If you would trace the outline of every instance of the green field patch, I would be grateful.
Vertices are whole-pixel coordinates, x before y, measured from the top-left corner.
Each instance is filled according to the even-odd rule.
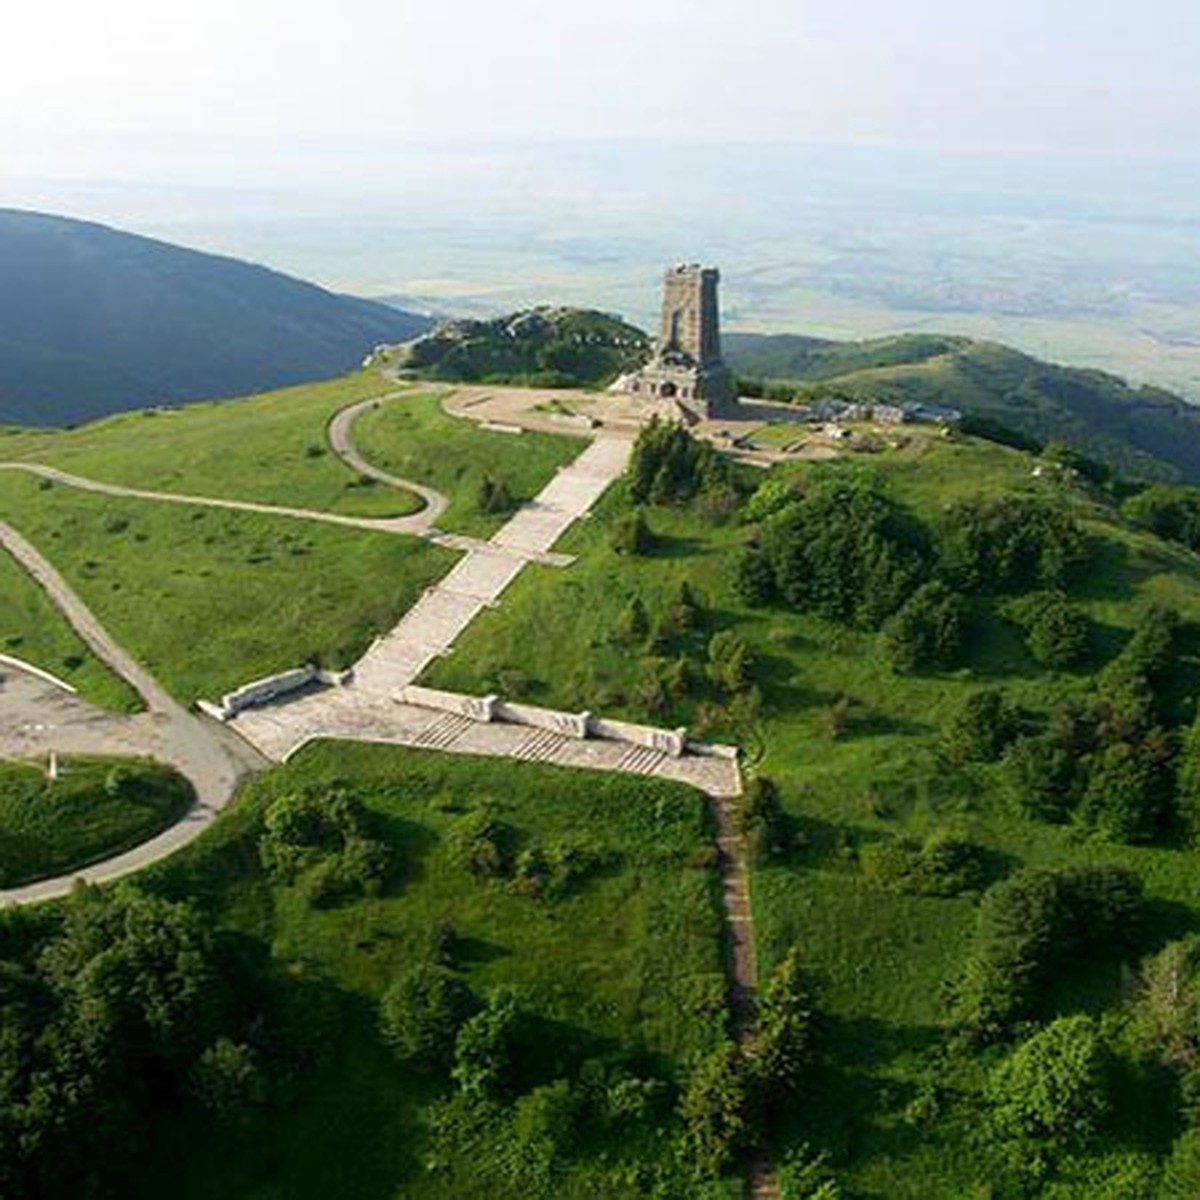
[[[194,795],[188,782],[167,768],[146,761],[81,757],[60,760],[60,777],[50,781],[41,766],[0,761],[0,886],[11,887],[73,870],[138,845],[182,817]]]
[[[103,707],[120,711],[135,711],[141,707],[140,697],[98,659],[60,614],[40,587],[10,555],[0,550],[0,651],[49,672],[78,689],[83,698]]]
[[[101,496],[58,485],[46,487],[24,476],[0,477],[0,499],[7,517],[53,562],[114,637],[135,656],[183,703],[216,696],[252,679],[311,661],[331,667],[348,666],[375,637],[391,628],[425,588],[447,571],[456,555],[421,540],[275,516]]]
[[[698,792],[663,781],[382,747],[326,742],[307,748],[288,765],[260,777],[197,845],[145,876],[147,887],[200,904],[217,930],[243,944],[242,956],[289,990],[301,1025],[318,1033],[310,1065],[246,1138],[191,1117],[184,1131],[161,1130],[163,1152],[135,1192],[156,1195],[170,1179],[172,1193],[192,1200],[221,1196],[583,1197],[641,1197],[664,1174],[664,1197],[733,1195],[723,1184],[697,1192],[671,1158],[678,1129],[671,1095],[693,1057],[713,1046],[725,1021],[719,904],[705,800]],[[376,1008],[389,983],[435,951],[478,998],[514,988],[524,1031],[504,1096],[484,1127],[439,1139],[433,1126],[457,1091],[451,1079],[399,1060],[382,1040]],[[366,828],[388,848],[390,866],[378,895],[316,904],[301,882],[285,883],[265,873],[257,849],[266,811],[297,791],[349,794],[364,806]],[[576,1091],[618,1066],[667,1088],[641,1118],[620,1125],[583,1122],[547,1176],[539,1176],[511,1132],[515,1109],[532,1090],[564,1079]],[[596,865],[558,895],[536,894],[516,874],[480,875],[463,863],[460,832],[466,819],[483,812],[504,828],[512,853],[565,844],[586,845]]]
[[[386,471],[437,489],[450,497],[450,506],[438,524],[449,530],[481,536],[491,535],[508,519],[517,505],[536,496],[558,470],[578,456],[587,444],[583,438],[529,431],[516,434],[484,430],[471,421],[448,416],[441,408],[441,394],[409,393],[364,414],[355,425],[355,441],[362,456]],[[482,495],[487,480],[502,485],[501,502],[488,506]]]
[[[389,385],[374,372],[363,372],[330,381],[242,398],[191,405],[177,409],[148,409],[114,416],[70,430],[16,432],[0,440],[0,457],[49,464],[79,475],[126,486],[272,504],[365,517],[396,517],[418,512],[424,503],[414,494],[359,476],[331,452],[325,430],[334,413],[357,401],[386,393]]]

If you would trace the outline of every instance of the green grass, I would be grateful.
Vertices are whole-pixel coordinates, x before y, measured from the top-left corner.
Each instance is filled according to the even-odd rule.
[[[42,590],[16,561],[4,551],[0,551],[0,651],[46,670],[76,687],[83,698],[102,707],[123,711],[134,711],[141,707],[141,701],[134,691],[99,660],[58,612]]]
[[[989,1057],[951,1069],[942,1058],[945,986],[963,966],[975,924],[975,900],[897,896],[872,887],[859,868],[855,848],[869,840],[941,830],[959,831],[986,848],[1000,873],[1026,863],[1060,864],[1096,859],[1128,863],[1142,875],[1151,901],[1144,948],[1200,925],[1200,878],[1193,855],[1180,849],[1097,846],[1071,831],[1025,820],[1009,811],[993,767],[949,769],[936,751],[939,730],[967,693],[983,684],[999,685],[1034,718],[1089,687],[1088,673],[1049,673],[1031,660],[1015,632],[978,601],[967,665],[954,673],[898,678],[880,656],[875,638],[800,612],[745,609],[731,590],[733,554],[745,535],[735,524],[717,525],[685,510],[648,509],[660,545],[651,557],[628,559],[610,549],[611,531],[629,501],[619,485],[599,505],[594,519],[574,527],[562,547],[580,557],[568,572],[531,568],[507,591],[503,606],[479,617],[450,655],[429,669],[429,683],[475,692],[495,691],[566,708],[618,713],[668,724],[689,721],[716,736],[741,740],[751,763],[778,781],[805,843],[784,863],[755,871],[753,893],[762,968],[767,971],[797,941],[819,984],[826,1020],[823,1057],[808,1090],[815,1100],[789,1116],[779,1149],[805,1141],[830,1150],[839,1179],[851,1196],[925,1199],[988,1195],[989,1163],[978,1154],[979,1088]],[[1118,648],[1140,605],[1152,599],[1167,601],[1191,622],[1200,622],[1200,557],[1137,532],[1069,485],[1031,478],[1032,459],[971,440],[916,443],[869,459],[894,497],[930,522],[964,496],[1049,490],[1077,511],[1097,540],[1073,593],[1099,630],[1097,666]],[[705,641],[716,629],[734,628],[754,646],[764,705],[759,719],[738,725],[701,695],[663,713],[647,712],[636,687],[645,653],[614,640],[613,627],[630,597],[639,594],[653,618],[685,578],[707,600],[707,628],[670,649],[702,657]],[[1175,1126],[1168,1099],[1137,1094],[1121,1101],[1108,1146],[1066,1163],[1051,1195],[1083,1200],[1098,1194],[1096,1180],[1132,1150],[1160,1157]],[[1110,959],[1079,973],[1048,996],[1044,1013],[1119,1010],[1127,995],[1127,965]],[[950,1091],[936,1120],[922,1128],[904,1117],[909,1102],[933,1082]],[[842,694],[851,697],[852,727],[838,737],[830,733],[829,706]],[[1200,665],[1188,651],[1177,662],[1182,692],[1195,692]],[[788,469],[805,472],[853,469],[841,463]]]
[[[0,440],[0,460],[24,460],[49,464],[90,478],[135,487],[306,508],[354,516],[383,517],[407,515],[423,507],[419,497],[358,476],[334,455],[327,444],[326,424],[337,411],[354,402],[387,393],[390,385],[373,372],[362,372],[338,379],[239,399],[198,404],[172,410],[145,410],[119,415],[66,431],[8,431]]]
[[[692,1055],[713,1045],[724,1019],[718,900],[713,873],[702,853],[709,840],[704,797],[680,785],[498,760],[461,758],[389,747],[320,743],[258,780],[195,846],[142,878],[154,889],[200,903],[214,927],[242,943],[242,957],[285,980],[313,1020],[321,1013],[321,1059],[250,1137],[237,1138],[204,1123],[160,1131],[161,1155],[135,1193],[205,1200],[209,1197],[413,1197],[447,1200],[476,1196],[632,1197],[644,1194],[634,1183],[619,1184],[612,1162],[654,1166],[676,1124],[670,1108],[617,1142],[585,1140],[550,1190],[532,1190],[497,1175],[471,1145],[455,1146],[446,1170],[428,1171],[431,1107],[449,1088],[393,1060],[374,1027],[375,1004],[390,979],[424,952],[438,923],[450,921],[457,935],[462,968],[473,991],[514,986],[536,1026],[537,1056],[522,1066],[522,1087],[578,1075],[585,1058],[631,1053],[670,1078],[679,1076]],[[327,909],[312,909],[295,889],[268,882],[258,864],[254,841],[265,804],[297,786],[331,785],[336,781],[362,797],[400,863],[383,895]],[[486,803],[528,839],[588,838],[610,862],[560,900],[536,900],[500,880],[476,880],[452,856],[445,834],[457,816]]]
[[[63,574],[118,642],[130,651],[182,702],[216,697],[233,687],[313,658],[328,666],[348,666],[379,633],[389,629],[426,587],[446,572],[456,555],[421,540],[280,517],[102,496],[58,485],[46,489],[26,476],[0,476],[0,502],[7,519],[31,539]]]
[[[14,762],[0,762],[0,886],[11,887],[85,866],[135,846],[179,819],[193,798],[189,783],[168,769],[146,761],[80,757],[60,761],[61,778],[50,782],[40,767]]]
[[[530,431],[514,434],[483,430],[473,422],[444,414],[439,394],[412,393],[361,416],[355,428],[356,443],[363,456],[383,469],[440,490],[450,498],[450,506],[439,522],[444,529],[481,536],[490,535],[507,520],[510,513],[491,514],[480,511],[478,500],[481,486],[486,476],[504,482],[516,503],[533,498],[553,477],[556,470],[576,458],[587,445],[584,438]]]

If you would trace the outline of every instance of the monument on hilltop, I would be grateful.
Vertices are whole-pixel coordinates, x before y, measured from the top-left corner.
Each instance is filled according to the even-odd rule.
[[[718,296],[719,270],[694,264],[680,264],[665,272],[661,324],[651,360],[642,369],[621,379],[617,386],[628,393],[672,402],[677,414],[690,422],[724,415],[736,398],[732,375],[721,358]]]

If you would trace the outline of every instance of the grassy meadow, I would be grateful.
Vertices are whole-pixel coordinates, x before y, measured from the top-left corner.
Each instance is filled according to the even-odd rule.
[[[41,589],[15,560],[0,550],[0,651],[40,667],[76,687],[83,698],[103,707],[121,711],[137,711],[141,706],[140,697],[98,659],[55,608]]]
[[[413,392],[364,414],[355,425],[355,437],[359,450],[368,461],[403,478],[409,478],[444,492],[452,502],[438,524],[447,530],[481,536],[493,534],[511,515],[511,509],[493,512],[483,511],[478,500],[485,478],[504,484],[513,506],[534,496],[550,481],[557,469],[575,459],[586,446],[585,438],[531,431],[514,434],[484,430],[475,423],[443,413],[440,394]]]
[[[50,782],[39,765],[0,761],[0,886],[11,887],[78,868],[139,844],[179,819],[192,800],[191,785],[167,768],[144,761],[83,757],[60,760],[61,778]]]
[[[0,438],[0,460],[24,460],[43,463],[98,480],[135,487],[306,508],[352,516],[375,517],[404,516],[419,510],[423,502],[414,494],[359,477],[329,450],[325,427],[336,412],[354,402],[387,393],[391,386],[376,373],[366,371],[333,380],[243,398],[190,405],[175,409],[149,409],[121,414],[68,430],[8,430]]]
[[[612,547],[613,528],[631,505],[622,483],[608,493],[593,520],[576,525],[561,547],[580,557],[568,572],[531,568],[428,674],[430,684],[675,724],[742,744],[748,767],[777,780],[798,838],[784,858],[754,870],[753,897],[762,966],[767,971],[797,942],[817,982],[824,1022],[822,1055],[802,1101],[787,1114],[776,1145],[781,1162],[802,1143],[826,1151],[846,1196],[920,1199],[1000,1196],[978,1134],[984,1115],[980,1093],[995,1047],[966,1065],[946,1056],[947,984],[961,973],[975,930],[978,893],[948,899],[899,894],[869,881],[858,854],[869,843],[939,832],[963,836],[984,849],[991,881],[1021,866],[1111,862],[1132,866],[1144,881],[1149,904],[1141,952],[1200,927],[1200,877],[1193,852],[1163,846],[1134,847],[1097,842],[1073,826],[1052,826],[1020,816],[1005,797],[996,765],[950,765],[939,750],[939,735],[966,695],[983,685],[998,686],[1035,723],[1067,699],[1084,697],[1094,671],[1120,649],[1139,610],[1152,600],[1168,603],[1189,623],[1200,622],[1200,557],[1135,530],[1073,483],[1032,473],[1033,459],[985,442],[919,439],[863,460],[893,500],[932,524],[959,498],[1008,494],[1051,495],[1076,513],[1092,538],[1090,557],[1072,584],[1071,597],[1093,622],[1092,660],[1076,671],[1052,671],[1033,661],[1016,629],[997,617],[989,598],[974,599],[965,665],[949,672],[896,675],[880,651],[877,635],[781,607],[747,608],[732,591],[734,556],[745,535],[736,518],[718,522],[686,509],[649,506],[645,511],[657,544],[646,557],[620,554]],[[646,655],[619,632],[631,599],[639,596],[653,624],[686,580],[704,602],[702,629],[668,641],[657,653],[700,659],[713,632],[733,629],[751,645],[762,706],[748,711],[724,710],[702,684],[666,710],[649,703],[642,681]],[[1145,1196],[1178,1125],[1170,1087],[1131,1083],[1121,1097],[1104,1143],[1063,1161],[1040,1195],[1076,1199]],[[1076,971],[1048,991],[1038,1019],[1082,1010],[1115,1021],[1128,995],[1133,963],[1113,956]],[[1200,682],[1200,663],[1189,640],[1175,665],[1183,712]],[[778,469],[802,473],[860,469],[847,462]]]
[[[249,680],[315,659],[328,666],[348,666],[378,634],[390,628],[428,585],[446,572],[456,555],[418,539],[344,528],[282,517],[103,496],[17,474],[0,476],[0,511],[52,561],[119,643],[128,649],[182,702],[214,697]],[[13,633],[28,640],[39,624],[31,617]]]
[[[455,966],[478,995],[514,988],[526,1028],[514,1085],[518,1094],[562,1078],[577,1083],[587,1064],[625,1062],[670,1084],[719,1036],[725,1016],[718,891],[707,848],[710,836],[703,796],[673,783],[391,748],[327,742],[308,747],[289,764],[256,779],[222,821],[186,852],[142,876],[143,885],[163,895],[188,898],[256,971],[290,990],[298,1023],[293,1035],[314,1043],[305,1077],[243,1137],[190,1113],[164,1119],[151,1167],[126,1194],[249,1198],[353,1196],[361,1200],[401,1197],[446,1200],[475,1196],[633,1197],[651,1194],[677,1126],[669,1099],[621,1134],[589,1130],[547,1177],[531,1178],[502,1110],[493,1129],[439,1140],[436,1130],[452,1093],[450,1086],[397,1060],[380,1038],[375,1012],[390,979],[427,953],[438,930],[452,929]],[[256,842],[267,806],[297,788],[346,788],[362,800],[395,858],[381,894],[317,908],[297,888],[272,881],[259,863]],[[521,846],[565,838],[585,839],[602,863],[557,898],[531,896],[507,880],[474,877],[454,854],[453,830],[466,814],[486,810],[508,825]],[[734,1196],[723,1184],[697,1194],[671,1182],[668,1169],[662,1196]]]

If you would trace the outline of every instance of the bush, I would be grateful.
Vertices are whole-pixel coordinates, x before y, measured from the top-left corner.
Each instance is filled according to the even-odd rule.
[[[1017,711],[1010,705],[1002,692],[996,689],[984,689],[969,694],[943,733],[943,746],[948,757],[955,762],[992,762],[998,760],[1019,733],[1019,717]]]
[[[1171,1155],[1167,1162],[1157,1196],[1159,1200],[1194,1200],[1200,1193],[1200,1128],[1191,1128],[1184,1131],[1173,1145]]]
[[[285,795],[274,801],[264,815],[264,830],[258,841],[259,859],[271,877],[285,883],[299,883],[307,897],[314,903],[326,903],[346,896],[372,894],[380,889],[391,866],[391,851],[385,844],[366,835],[368,815],[360,800],[339,786],[326,793],[310,790]]]
[[[758,1115],[754,1103],[754,1087],[747,1061],[736,1045],[726,1042],[701,1061],[693,1071],[681,1100],[681,1112],[686,1126],[685,1135],[689,1157],[702,1174],[717,1175],[725,1171],[742,1155],[750,1150],[757,1138]]]
[[[902,893],[936,896],[954,896],[980,888],[985,880],[981,850],[969,841],[947,834],[933,834],[924,841],[905,837],[865,845],[860,853],[864,871],[868,879],[890,890]]]
[[[1176,762],[1175,777],[1175,814],[1182,831],[1194,847],[1200,842],[1200,711],[1183,737]]]
[[[399,1058],[429,1069],[448,1070],[454,1059],[455,1045],[459,1032],[476,1007],[476,1001],[465,981],[445,966],[422,961],[390,983],[380,1002],[379,1017],[383,1037]]]
[[[536,844],[525,849],[517,857],[514,874],[517,884],[529,894],[537,897],[554,899],[567,895],[576,884],[603,864],[604,856],[600,848],[587,841],[563,838],[552,841],[546,847]]]
[[[191,1073],[191,1090],[200,1105],[221,1121],[233,1124],[244,1124],[266,1100],[265,1080],[254,1053],[250,1048],[222,1036],[200,1055]]]
[[[551,1084],[535,1088],[517,1101],[513,1117],[513,1132],[521,1161],[534,1167],[535,1172],[544,1173],[555,1160],[570,1153],[574,1145],[581,1117],[581,1098],[568,1080],[559,1080]]]
[[[480,483],[477,501],[477,508],[480,513],[491,515],[501,515],[511,512],[516,506],[516,501],[506,481],[486,474]]]
[[[776,596],[775,578],[770,558],[760,547],[752,546],[744,549],[739,555],[735,563],[733,584],[735,593],[742,602],[751,607],[761,606],[771,602]]]
[[[511,993],[498,991],[489,996],[484,1008],[463,1024],[455,1041],[454,1064],[451,1075],[465,1097],[494,1099],[511,1085],[513,1045],[518,1019],[515,997]]]
[[[644,512],[641,508],[636,508],[621,515],[614,527],[612,537],[612,547],[619,554],[638,556],[649,554],[654,547],[654,539]]]
[[[466,814],[454,822],[448,833],[452,853],[456,860],[473,875],[482,878],[503,878],[511,874],[514,855],[515,831],[487,811],[483,810]]]
[[[938,581],[931,581],[917,589],[893,616],[886,621],[883,629],[885,654],[897,671],[908,672],[927,667],[950,667],[955,665],[962,648],[966,614],[966,603],[963,597]]]
[[[1150,486],[1125,501],[1123,511],[1130,519],[1150,529],[1159,536],[1193,549],[1200,548],[1200,490],[1183,486],[1159,484]]]
[[[650,623],[648,614],[640,597],[634,595],[618,616],[614,625],[614,639],[623,645],[632,646],[644,642],[650,632]]]
[[[1058,1019],[1023,1043],[990,1074],[987,1087],[993,1118],[999,1130],[1006,1135],[1068,1145],[1082,1141],[1094,1133],[1110,1107],[1106,1075],[1106,1058],[1095,1023],[1087,1015]]]
[[[1138,1013],[1148,1026],[1165,1062],[1172,1065],[1192,1069],[1200,1064],[1200,935],[1193,934],[1168,944],[1144,963],[1141,974]]]
[[[1160,832],[1165,824],[1170,802],[1170,744],[1162,730],[1153,730],[1140,740],[1116,742],[1101,749],[1090,758],[1087,769],[1087,783],[1079,810],[1080,819],[1091,829],[1111,840],[1134,843],[1150,841]]]
[[[939,535],[940,558],[945,576],[961,589],[971,592],[1021,592],[1036,588],[1059,588],[1085,559],[1086,543],[1082,528],[1063,507],[1044,500],[1026,497],[1006,496],[991,500],[976,500],[954,505],[943,521]]]
[[[1022,815],[1056,823],[1065,821],[1078,803],[1080,792],[1076,770],[1078,758],[1052,735],[1020,737],[1010,745],[1003,757],[1006,789]]]
[[[1067,669],[1078,665],[1089,657],[1090,625],[1086,616],[1068,601],[1061,591],[1049,590],[1032,593],[1010,604],[1005,611],[1023,630],[1027,647],[1035,660],[1043,665],[1058,669]]]
[[[752,864],[761,865],[781,855],[789,843],[789,824],[781,802],[779,790],[774,780],[756,774],[748,783],[739,801],[736,816],[737,831],[744,839],[748,856]]]

